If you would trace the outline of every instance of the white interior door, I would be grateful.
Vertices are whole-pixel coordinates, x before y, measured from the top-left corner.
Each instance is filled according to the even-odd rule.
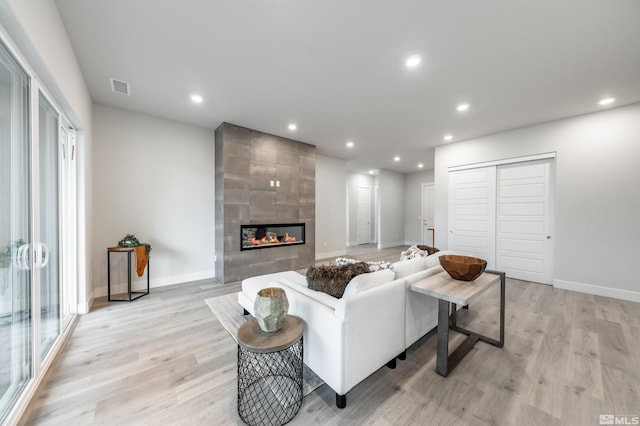
[[[435,230],[434,227],[434,207],[435,193],[433,184],[422,184],[422,215],[421,222],[422,236],[421,240],[422,244],[432,246],[434,245]]]
[[[460,254],[477,257],[486,260],[488,269],[495,269],[495,233],[496,176],[496,167],[489,167],[451,172],[449,176],[450,181],[449,190],[449,223],[448,248]]]
[[[552,226],[550,214],[552,198],[550,192],[551,186],[551,160],[538,161],[498,166],[497,172],[497,269],[505,272],[509,277],[546,284],[552,284],[551,249]]]
[[[357,206],[358,224],[358,244],[370,244],[371,215],[371,191],[369,187],[358,186]]]

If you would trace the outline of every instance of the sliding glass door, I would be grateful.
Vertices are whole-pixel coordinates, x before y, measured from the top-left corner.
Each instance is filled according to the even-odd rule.
[[[36,238],[38,242],[34,244],[35,267],[39,275],[40,293],[40,353],[41,359],[45,358],[60,333],[60,264],[59,217],[59,146],[58,130],[59,126],[59,115],[47,99],[40,92],[39,99],[39,129],[38,156],[39,166],[38,205],[39,213],[38,230]]]
[[[32,349],[33,335],[31,308],[32,279],[31,254],[30,170],[29,103],[29,78],[0,42],[0,343],[0,423],[4,420],[31,378],[33,369]]]

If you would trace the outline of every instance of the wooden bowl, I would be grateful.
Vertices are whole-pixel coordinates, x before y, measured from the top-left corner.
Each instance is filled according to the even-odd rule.
[[[443,255],[439,257],[440,263],[444,270],[453,278],[457,280],[470,281],[474,280],[482,274],[486,268],[487,264],[485,260],[469,256],[455,255]]]

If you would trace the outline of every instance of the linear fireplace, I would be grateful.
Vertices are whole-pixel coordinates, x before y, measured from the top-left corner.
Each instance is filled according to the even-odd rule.
[[[241,250],[247,250],[294,245],[305,244],[305,223],[295,223],[293,224],[258,224],[242,225],[240,230]]]

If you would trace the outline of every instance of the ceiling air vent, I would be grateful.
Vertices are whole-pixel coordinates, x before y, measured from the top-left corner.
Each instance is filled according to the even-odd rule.
[[[130,86],[128,82],[123,81],[112,78],[110,78],[111,90],[114,92],[129,96],[130,94]]]

